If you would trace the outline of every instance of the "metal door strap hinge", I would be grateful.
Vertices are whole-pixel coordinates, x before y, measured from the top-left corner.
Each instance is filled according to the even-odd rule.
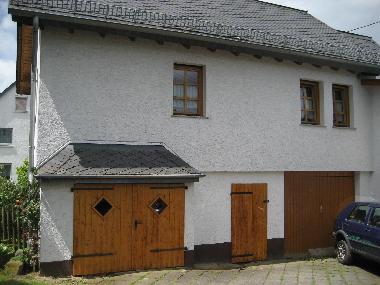
[[[72,256],[73,260],[75,258],[79,258],[94,257],[109,256],[114,255],[114,253],[94,253],[92,254],[88,254],[80,255]]]
[[[236,258],[245,257],[253,256],[253,253],[246,253],[248,254],[238,255],[232,255],[232,258]]]
[[[253,195],[253,192],[231,192],[230,195]]]
[[[152,252],[158,252],[171,251],[186,250],[188,249],[186,247],[182,247],[180,248],[175,248],[159,249],[155,249],[149,250]]]

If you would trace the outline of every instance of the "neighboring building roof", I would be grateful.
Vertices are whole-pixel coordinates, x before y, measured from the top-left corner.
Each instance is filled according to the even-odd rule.
[[[198,178],[203,176],[200,172],[189,165],[179,157],[167,149],[162,145],[139,145],[117,144],[77,143],[70,143],[60,150],[40,166],[37,168],[37,177],[46,178],[143,178]]]
[[[3,90],[4,91],[0,93],[0,97],[4,95],[11,89],[15,86],[16,82],[13,82],[13,83],[8,86],[8,87]]]
[[[75,0],[10,0],[10,12],[30,11],[44,15],[55,15],[69,17],[75,23],[75,18],[122,24],[134,26],[141,26],[155,29],[167,30],[207,37],[208,40],[219,39],[248,43],[253,45],[292,51],[367,64],[371,64],[380,67],[380,46],[369,37],[338,31],[328,26],[305,11],[255,0],[241,0],[237,1],[225,0],[178,0],[174,1],[164,0],[105,0],[101,1]]]

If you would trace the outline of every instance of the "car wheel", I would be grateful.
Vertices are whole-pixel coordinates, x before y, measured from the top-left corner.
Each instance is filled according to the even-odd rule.
[[[353,263],[353,257],[350,249],[348,246],[347,242],[344,240],[339,240],[337,243],[336,248],[336,250],[337,260],[342,264],[348,265]]]

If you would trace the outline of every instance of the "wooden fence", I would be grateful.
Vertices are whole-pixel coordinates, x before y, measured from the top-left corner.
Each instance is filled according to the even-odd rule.
[[[21,249],[27,247],[27,238],[25,234],[29,226],[21,221],[20,216],[20,209],[13,207],[1,207],[0,214],[0,242],[6,244],[13,245],[17,249]]]

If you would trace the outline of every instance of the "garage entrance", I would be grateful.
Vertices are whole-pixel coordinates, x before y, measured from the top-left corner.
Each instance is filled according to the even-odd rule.
[[[148,185],[144,184],[138,185],[127,184],[87,185],[83,184],[74,186],[74,242],[73,275],[85,275],[141,269],[162,268],[180,266],[184,266],[184,185]]]
[[[308,249],[329,247],[334,245],[331,236],[336,216],[345,206],[354,201],[354,172],[285,172],[285,254],[303,253],[308,251]]]

